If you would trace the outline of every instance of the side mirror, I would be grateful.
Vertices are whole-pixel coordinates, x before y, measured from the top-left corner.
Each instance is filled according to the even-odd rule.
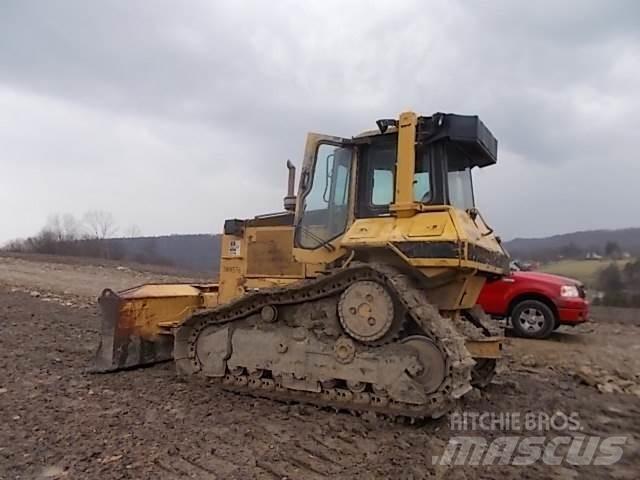
[[[297,198],[294,193],[295,183],[295,177],[296,169],[289,159],[286,164],[288,171],[288,183],[287,194],[284,198],[284,209],[287,211],[294,212]]]

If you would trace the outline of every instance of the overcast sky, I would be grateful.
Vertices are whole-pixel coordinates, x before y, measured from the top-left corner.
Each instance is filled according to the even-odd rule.
[[[122,233],[134,224],[145,234],[220,232],[224,219],[280,210],[286,186],[286,158],[299,165],[307,130],[350,136],[374,126],[374,119],[393,116],[409,108],[426,115],[439,111],[479,115],[499,140],[499,164],[475,173],[477,203],[486,218],[504,238],[545,235],[583,229],[640,226],[640,2],[634,1],[386,1],[205,1],[1,1],[0,10],[0,242],[36,233],[54,212],[80,215],[90,209],[108,210],[116,217]]]

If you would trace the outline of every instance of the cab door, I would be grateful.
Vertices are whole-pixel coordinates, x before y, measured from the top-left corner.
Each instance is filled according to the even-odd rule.
[[[346,251],[340,245],[340,239],[353,220],[352,198],[355,185],[356,149],[352,141],[343,138],[319,134],[308,134],[299,186],[295,218],[294,257],[297,261],[318,266],[331,262],[344,255]]]

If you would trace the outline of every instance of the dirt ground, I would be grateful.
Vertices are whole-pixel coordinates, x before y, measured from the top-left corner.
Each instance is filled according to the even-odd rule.
[[[98,342],[99,318],[93,300],[103,287],[122,288],[145,282],[187,280],[182,277],[133,270],[125,266],[49,262],[1,257],[0,266],[0,479],[60,478],[141,479],[195,479],[450,478],[462,479],[499,478],[638,478],[640,471],[640,321],[634,326],[616,324],[615,320],[559,331],[543,342],[509,338],[498,376],[484,392],[473,392],[461,406],[459,412],[527,413],[575,412],[579,419],[580,432],[560,432],[564,435],[627,436],[620,462],[607,466],[575,466],[565,461],[553,467],[540,461],[528,466],[462,466],[433,465],[432,456],[441,456],[449,439],[466,433],[456,429],[451,417],[413,425],[295,405],[287,405],[223,392],[215,387],[189,383],[176,379],[171,363],[113,374],[95,375],[86,371]],[[553,432],[516,432],[509,430],[471,432],[490,441],[506,435],[559,435]]]
[[[203,277],[185,273],[170,267],[152,266],[145,266],[138,264],[121,264],[115,261],[97,260],[93,263],[88,259],[73,257],[57,257],[46,255],[22,255],[18,257],[0,255],[0,282],[13,288],[21,288],[43,293],[43,295],[49,294],[53,302],[60,296],[67,298],[77,298],[81,303],[92,304],[104,288],[109,287],[116,291],[144,283],[156,283],[202,281],[208,281]]]

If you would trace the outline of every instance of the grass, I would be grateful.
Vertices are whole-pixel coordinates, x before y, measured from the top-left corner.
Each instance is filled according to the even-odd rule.
[[[576,279],[588,286],[594,286],[599,272],[613,262],[617,264],[619,268],[623,268],[627,263],[635,259],[628,259],[612,261],[613,260],[602,259],[604,260],[561,260],[541,265],[539,270],[543,272],[564,276]]]

